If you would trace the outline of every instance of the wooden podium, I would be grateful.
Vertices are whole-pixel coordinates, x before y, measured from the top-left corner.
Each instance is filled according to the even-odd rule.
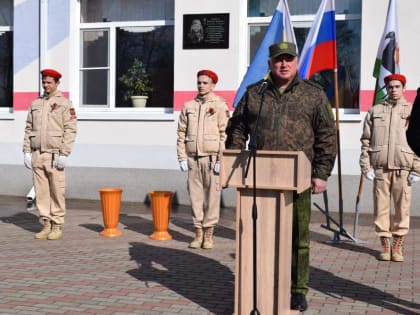
[[[293,191],[302,192],[310,187],[311,175],[311,164],[303,152],[291,151],[257,151],[256,164],[257,169],[256,176],[257,196],[256,200],[258,212],[257,226],[257,308],[261,315],[281,315],[298,314],[298,311],[290,310],[291,262],[293,195]],[[250,151],[232,150],[226,150],[222,153],[220,175],[220,184],[223,188],[230,187],[237,188],[236,206],[236,255],[235,278],[235,315],[248,315],[252,311],[254,303],[253,296],[253,227],[252,216],[253,194],[253,161],[251,160],[247,178],[244,178]]]

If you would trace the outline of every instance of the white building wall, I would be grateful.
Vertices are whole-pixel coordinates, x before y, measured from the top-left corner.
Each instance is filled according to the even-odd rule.
[[[420,2],[413,0],[406,0],[402,1],[397,1],[399,26],[400,48],[400,67],[401,73],[405,74],[407,78],[407,90],[416,90],[420,83],[420,73],[417,66],[419,62],[418,56],[418,52],[420,45],[416,38],[420,31],[420,24],[415,22],[418,18],[418,11],[420,8]],[[384,30],[386,14],[387,14],[388,0],[378,0],[374,1],[362,1],[362,31],[361,88],[363,90],[372,90],[375,85],[375,80],[372,75],[374,62],[377,52],[379,42]]]
[[[195,89],[196,85],[196,74],[198,70],[207,68],[211,69],[217,73],[219,77],[219,82],[217,85],[217,90],[235,90],[238,83],[238,69],[239,65],[238,60],[238,56],[245,56],[247,49],[247,45],[243,38],[244,34],[241,27],[244,23],[243,16],[246,16],[245,5],[245,1],[232,1],[218,0],[207,2],[203,7],[203,2],[191,0],[175,1],[175,91],[182,91]],[[229,49],[209,49],[207,50],[199,49],[182,50],[183,14],[201,14],[205,13],[228,13],[230,18],[229,41]]]
[[[91,119],[79,112],[78,134],[67,172],[67,198],[98,198],[98,189],[105,186],[118,186],[124,188],[123,199],[131,201],[146,201],[148,190],[169,189],[176,192],[175,202],[189,204],[186,188],[186,174],[180,172],[176,158],[176,126],[179,112],[165,114],[165,119],[156,118],[113,120],[106,114],[107,119]],[[219,74],[220,80],[216,90],[233,91],[238,86],[244,73],[248,52],[246,14],[246,1],[238,0],[233,1],[217,0],[205,3],[194,0],[175,1],[175,91],[194,91],[196,70],[209,67]],[[24,126],[27,112],[23,110],[14,110],[11,119],[0,119],[0,194],[19,195],[24,196],[31,186],[31,173],[23,167],[22,144]],[[183,14],[230,13],[229,49],[198,50],[182,50],[182,20]],[[340,112],[341,158],[345,211],[353,211],[360,175],[358,160],[360,149],[359,141],[364,113],[351,115]],[[361,92],[372,91],[375,83],[372,73],[378,45],[383,31],[388,0],[362,1]],[[420,30],[418,23],[414,23],[420,2],[413,0],[405,0],[398,3],[400,30],[401,69],[408,79],[408,87],[411,98],[420,82],[420,74],[417,70],[419,44],[416,37]],[[62,67],[64,74],[62,88],[69,91],[71,99],[77,87],[72,80],[77,62],[74,56],[79,50],[79,43],[72,41],[70,36],[49,49],[45,59],[49,67]],[[14,76],[17,91],[36,91],[38,84],[35,79],[39,60],[35,60]],[[332,211],[337,209],[337,163],[329,185],[329,200]],[[365,194],[361,204],[362,211],[368,211],[372,208],[370,183],[365,183]],[[234,192],[226,189],[223,195],[225,205],[234,206]],[[77,33],[70,18],[69,34]],[[322,204],[321,195],[313,199]],[[74,3],[69,2],[74,9]],[[416,199],[420,194],[414,194]]]

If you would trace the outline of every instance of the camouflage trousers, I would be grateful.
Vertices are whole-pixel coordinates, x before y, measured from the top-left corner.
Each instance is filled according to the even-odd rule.
[[[291,283],[292,281],[291,293],[303,293],[305,296],[308,290],[309,274],[309,268],[310,232],[309,227],[311,216],[311,190],[309,189],[299,194],[294,193],[293,200],[294,201],[293,208],[293,222],[292,245],[292,264]]]

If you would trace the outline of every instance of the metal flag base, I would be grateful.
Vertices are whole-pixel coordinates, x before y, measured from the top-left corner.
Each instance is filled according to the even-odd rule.
[[[346,242],[351,241],[358,244],[365,243],[367,242],[360,240],[354,235],[349,234],[344,228],[343,229],[342,220],[340,220],[340,224],[331,217],[329,213],[328,204],[328,200],[327,191],[324,191],[323,195],[325,206],[325,210],[320,207],[317,203],[313,203],[325,216],[327,221],[326,224],[321,224],[321,228],[322,227],[332,232],[333,232],[333,238],[329,242],[337,243],[340,242]],[[342,216],[342,201],[340,201],[340,219]],[[331,221],[338,229],[331,227]],[[341,239],[341,236],[345,237],[348,239],[346,240]]]

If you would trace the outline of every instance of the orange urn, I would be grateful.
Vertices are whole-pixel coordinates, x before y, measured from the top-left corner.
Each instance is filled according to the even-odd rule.
[[[153,220],[154,228],[154,232],[149,238],[153,240],[171,240],[172,238],[168,231],[170,212],[173,195],[173,192],[169,191],[153,191],[149,193],[151,201]]]
[[[99,190],[100,194],[102,210],[104,226],[104,230],[99,234],[105,237],[115,237],[123,235],[117,228],[119,221],[120,206],[121,202],[122,189],[118,188],[105,188]]]

